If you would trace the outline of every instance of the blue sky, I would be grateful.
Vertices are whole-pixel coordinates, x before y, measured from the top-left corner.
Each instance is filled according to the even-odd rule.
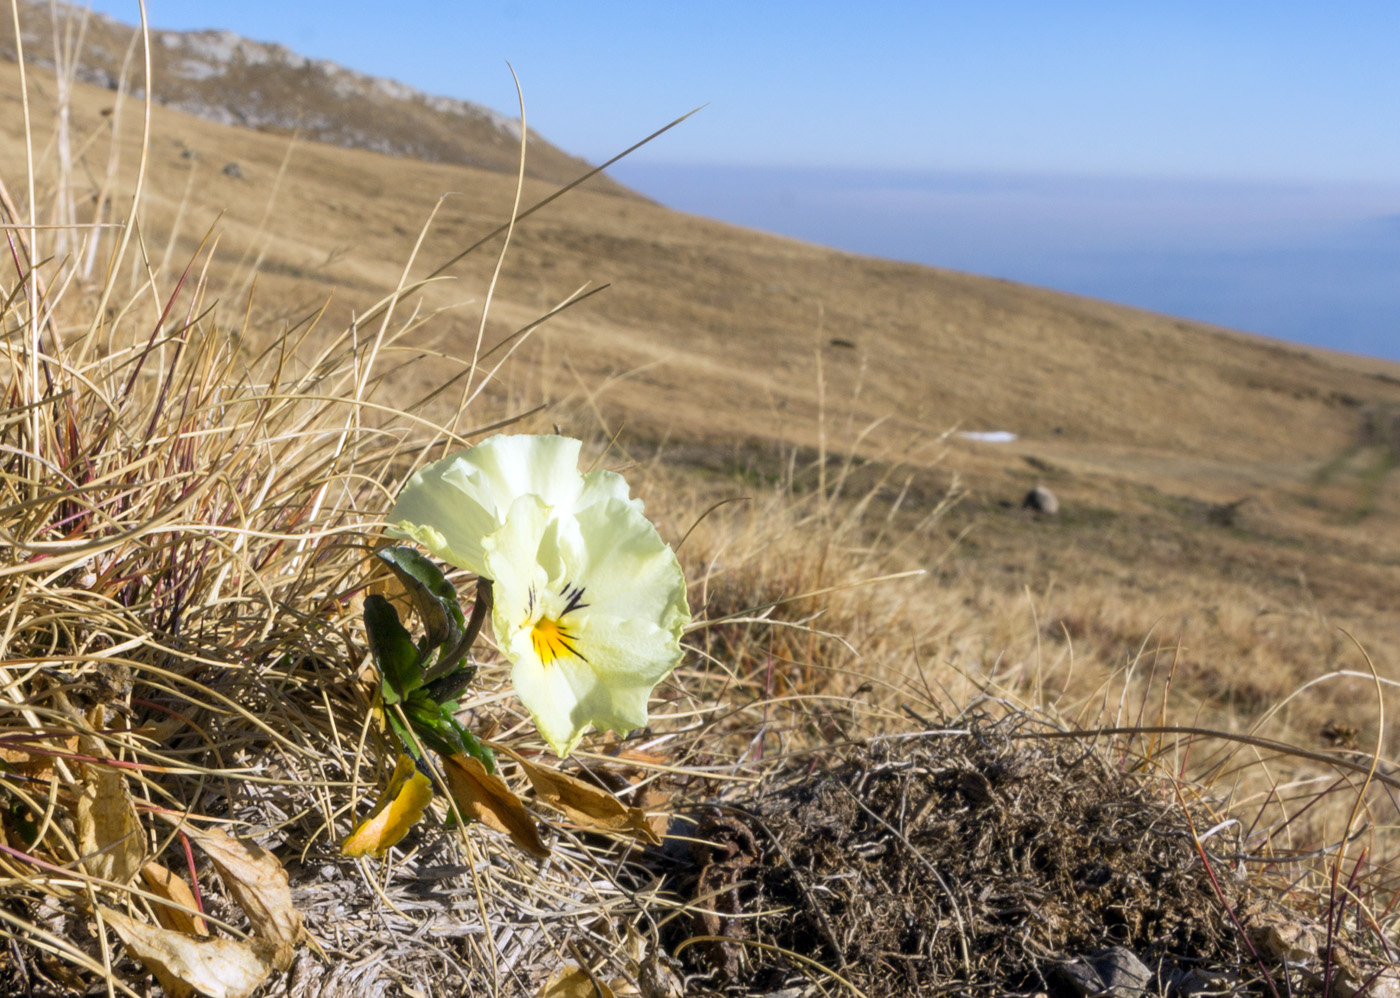
[[[844,248],[1041,284],[1283,337],[1400,359],[1400,119],[1400,4],[1391,0],[1175,0],[927,0],[923,2],[563,2],[368,2],[364,0],[149,0],[149,19],[156,28],[220,28],[514,114],[517,104],[507,59],[521,77],[529,126],[556,144],[597,163],[698,104],[706,109],[614,170],[619,178],[671,206]],[[134,24],[135,0],[94,0],[93,8]]]
[[[521,75],[530,120],[549,140],[588,158],[601,159],[680,113],[707,102],[707,110],[648,154],[655,160],[734,164],[1016,170],[1149,175],[1348,180],[1400,179],[1400,69],[1400,5],[1390,0],[1267,0],[940,2],[608,2],[439,2],[343,0],[148,0],[151,23],[170,28],[222,27],[426,89],[513,111],[516,101],[505,60]],[[92,7],[131,23],[137,17],[135,0],[99,0]]]

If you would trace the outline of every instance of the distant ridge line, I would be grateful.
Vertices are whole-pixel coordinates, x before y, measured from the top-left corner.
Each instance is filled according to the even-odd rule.
[[[251,40],[230,31],[213,29],[186,32],[151,30],[155,98],[158,103],[218,123],[299,136],[315,141],[393,156],[514,173],[518,164],[520,121],[474,102],[427,93],[390,79],[368,75],[330,61],[303,56],[282,45]],[[136,28],[71,4],[58,3],[59,18],[86,19],[75,74],[81,81],[116,91]],[[568,183],[592,168],[589,163],[562,150],[531,131],[526,176],[555,183]],[[52,18],[47,0],[22,0],[20,21],[27,61],[39,66],[55,69]],[[16,47],[9,17],[0,22],[0,56],[15,61]],[[607,176],[588,182],[594,191],[641,197]],[[137,57],[127,87],[134,96],[144,96]]]

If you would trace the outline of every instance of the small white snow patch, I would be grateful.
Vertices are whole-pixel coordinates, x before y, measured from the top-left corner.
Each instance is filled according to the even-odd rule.
[[[1018,440],[1017,434],[1009,431],[964,431],[957,434],[964,439],[980,442],[993,443],[1009,443]]]

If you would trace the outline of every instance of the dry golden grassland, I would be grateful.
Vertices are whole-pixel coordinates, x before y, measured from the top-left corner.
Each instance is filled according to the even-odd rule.
[[[35,71],[0,95],[0,178],[8,185],[1,522],[5,541],[0,732],[7,769],[4,932],[18,942],[7,980],[141,994],[143,975],[90,920],[151,862],[182,871],[188,846],[161,815],[256,836],[293,868],[296,903],[321,954],[298,956],[289,992],[346,994],[377,980],[532,994],[556,971],[576,964],[636,978],[676,921],[641,859],[570,831],[540,869],[479,828],[423,840],[394,864],[345,868],[335,847],[393,760],[374,723],[358,614],[378,522],[407,471],[499,423],[584,437],[594,458],[623,469],[685,564],[697,620],[687,663],[663,689],[654,732],[626,749],[599,737],[584,755],[658,812],[683,811],[823,749],[1025,708],[1108,749],[1123,770],[1187,780],[1178,795],[1236,817],[1260,884],[1287,885],[1316,911],[1352,911],[1352,933],[1381,953],[1394,897],[1394,685],[1400,681],[1400,500],[1393,438],[1364,429],[1400,410],[1400,366],[1300,348],[1003,282],[854,256],[677,214],[639,199],[577,190],[438,271],[512,215],[517,180],[501,173],[400,160],[223,127]],[[141,847],[116,866],[95,864],[74,801],[114,791],[109,773],[123,773]],[[532,755],[539,746],[490,656],[467,708],[473,727]],[[250,927],[226,894],[200,902],[231,940]],[[1057,517],[1022,510],[1021,496],[1041,483],[1061,498]],[[968,442],[956,429],[1015,431],[1014,444]],[[160,897],[127,887],[124,898],[141,917]],[[555,188],[527,179],[518,203],[530,207]],[[457,877],[431,899],[411,884]]]

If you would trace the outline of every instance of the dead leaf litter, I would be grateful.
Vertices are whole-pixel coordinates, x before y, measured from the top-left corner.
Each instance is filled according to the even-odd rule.
[[[1226,908],[1245,921],[1262,909],[1256,888],[1224,857],[1214,857],[1207,873],[1186,813],[1164,781],[1129,774],[1092,743],[1036,738],[1036,724],[1023,715],[962,730],[875,741],[834,758],[796,758],[757,791],[701,809],[685,820],[689,847],[671,846],[667,883],[689,906],[685,916],[671,921],[666,943],[685,965],[691,983],[724,994],[816,993],[853,987],[871,998],[933,994],[1001,995],[1186,994],[1202,981],[1228,981],[1230,994],[1270,994],[1260,966]],[[1283,994],[1282,965],[1264,957]],[[1289,983],[1307,991],[1307,974],[1292,974]]]

